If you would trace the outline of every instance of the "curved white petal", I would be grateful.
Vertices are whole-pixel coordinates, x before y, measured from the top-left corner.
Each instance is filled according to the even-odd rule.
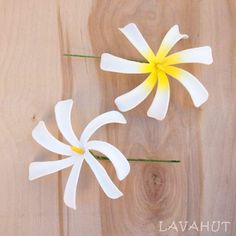
[[[151,92],[156,83],[157,79],[156,73],[151,73],[145,81],[135,88],[129,92],[124,94],[120,96],[115,99],[115,102],[119,110],[123,112],[127,111],[132,109],[138,105],[143,101],[146,99],[146,98]]]
[[[76,160],[76,158],[74,157],[69,157],[61,160],[52,161],[40,162],[32,162],[29,167],[29,180],[33,180],[59,171],[63,169],[67,168],[72,165],[73,165]]]
[[[55,114],[57,125],[60,131],[64,137],[71,145],[76,146],[80,146],[79,140],[77,138],[72,128],[71,121],[71,113],[73,102],[72,98],[68,100],[66,100],[58,102],[55,106]]]
[[[158,74],[158,84],[156,93],[153,101],[147,113],[148,116],[154,118],[158,120],[163,120],[165,117],[167,113],[169,104],[170,94],[169,82],[167,77],[165,73],[161,71],[159,71]]]
[[[123,180],[128,174],[130,170],[130,166],[129,163],[125,157],[117,148],[110,144],[106,142],[93,140],[94,141],[89,141],[87,144],[87,148],[90,150],[94,150],[98,151],[102,153],[108,158],[109,158],[115,168],[117,176],[118,176],[119,180]]]
[[[173,66],[169,66],[167,67],[166,68],[166,73],[167,73],[171,76],[179,81],[186,89],[189,93],[195,106],[198,107],[202,105],[203,103],[207,101],[208,97],[209,96],[207,91],[200,81],[194,76],[190,73],[182,69]]]
[[[73,155],[73,151],[71,150],[70,146],[63,143],[58,140],[54,137],[52,135],[47,129],[44,122],[42,121],[40,121],[37,126],[33,129],[32,133],[32,137],[36,140],[35,141],[48,150],[58,154],[69,156]]]
[[[164,64],[167,65],[172,65],[186,63],[197,63],[208,64],[212,64],[213,60],[211,47],[207,46],[203,46],[205,47],[201,47],[188,49],[172,54],[165,58],[165,60]]]
[[[123,195],[118,188],[117,188],[108,175],[106,171],[102,165],[88,152],[85,155],[85,159],[88,164],[92,170],[100,185],[103,190],[107,196],[113,199],[116,199],[122,196]]]
[[[76,209],[76,193],[78,181],[82,164],[84,159],[79,157],[74,164],[71,171],[65,188],[64,195],[64,201],[67,206],[71,208]]]
[[[101,59],[100,68],[105,71],[116,72],[120,73],[135,74],[151,73],[151,68],[149,64],[150,63],[144,63],[128,60],[106,53],[103,53],[101,57]]]
[[[134,23],[130,23],[124,27],[119,29],[127,38],[136,49],[149,61],[151,61],[155,56],[153,52],[149,46],[140,32],[138,28]]]
[[[169,52],[179,40],[183,39],[187,39],[188,37],[189,36],[185,34],[181,34],[179,31],[179,29],[178,25],[174,25],[166,34],[163,40],[157,53],[157,60],[162,60]]]
[[[114,123],[126,124],[127,123],[125,118],[120,112],[116,111],[111,111],[102,114],[93,119],[85,128],[81,135],[80,139],[81,143],[85,144],[88,140],[94,133],[94,132],[102,126],[107,124]]]

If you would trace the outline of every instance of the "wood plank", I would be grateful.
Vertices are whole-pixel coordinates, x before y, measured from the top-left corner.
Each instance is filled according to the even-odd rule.
[[[58,207],[60,200],[58,197],[59,188],[58,187],[58,176],[56,175],[32,182],[28,182],[28,167],[30,162],[36,159],[40,160],[53,159],[58,158],[57,156],[45,151],[32,140],[31,133],[32,129],[40,119],[44,119],[52,131],[58,133],[54,123],[53,110],[54,103],[61,97],[62,90],[60,56],[58,37],[57,16],[57,6],[54,1],[1,1],[0,12],[0,22],[1,26],[0,39],[0,46],[1,50],[0,59],[0,74],[1,126],[1,136],[0,140],[1,150],[1,161],[0,170],[1,174],[0,215],[0,235],[60,235],[60,218]]]
[[[235,235],[236,204],[235,139],[236,128],[235,121],[236,113],[235,100],[236,96],[235,49],[236,4],[234,0],[224,1],[204,0],[200,1],[176,0],[171,1],[159,0],[146,1],[142,0],[124,1],[107,0],[33,1],[26,0],[18,1],[0,1],[0,95],[1,103],[0,128],[1,134],[0,141],[2,164],[0,168],[2,190],[0,196],[0,235],[12,236],[51,235],[69,236],[82,235],[124,236],[129,235],[141,236],[146,235],[212,235],[212,232],[159,232],[159,222],[163,220],[163,227],[168,226],[174,221],[194,221],[198,224],[218,220],[232,222],[228,232],[224,234],[223,229],[215,235]],[[73,114],[73,126],[79,135],[87,123],[93,118],[103,112],[115,109],[114,99],[119,95],[135,87],[146,77],[142,75],[126,75],[104,72],[99,69],[99,60],[89,59],[66,58],[62,55],[67,52],[99,55],[105,51],[126,58],[142,58],[117,29],[131,22],[136,23],[153,49],[157,50],[161,40],[168,29],[175,24],[179,24],[181,32],[187,33],[190,38],[179,43],[174,50],[207,45],[211,45],[213,50],[214,64],[210,66],[200,65],[189,65],[184,67],[198,77],[210,93],[209,101],[199,109],[194,108],[191,99],[181,85],[171,79],[171,97],[169,110],[166,119],[161,122],[148,118],[146,112],[153,98],[153,94],[142,105],[125,114],[129,125],[110,125],[99,130],[93,138],[105,140],[115,145],[127,156],[166,159],[180,159],[182,164],[131,163],[131,174],[122,182],[117,181],[113,168],[109,162],[102,162],[125,196],[117,200],[110,200],[105,196],[88,166],[84,165],[79,180],[76,211],[66,208],[63,202],[63,193],[69,170],[52,175],[33,182],[28,181],[28,164],[34,160],[54,160],[62,157],[50,153],[39,146],[31,139],[31,131],[39,120],[44,119],[54,135],[63,140],[57,129],[53,111],[53,107],[58,100],[72,97],[74,101]]]

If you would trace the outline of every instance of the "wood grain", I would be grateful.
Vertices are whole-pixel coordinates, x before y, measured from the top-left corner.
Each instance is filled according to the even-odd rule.
[[[63,236],[88,235],[118,236],[195,235],[236,235],[236,169],[236,123],[236,68],[235,50],[236,6],[235,1],[193,0],[148,0],[117,1],[113,0],[48,0],[0,1],[0,109],[0,145],[1,149],[0,182],[1,186],[0,201],[0,235],[10,236],[53,235]],[[113,167],[107,162],[102,162],[114,181],[125,195],[118,200],[109,200],[100,189],[90,169],[84,164],[79,182],[77,197],[77,211],[69,209],[63,204],[63,193],[69,170],[52,175],[33,182],[28,182],[28,165],[35,160],[53,160],[62,158],[44,150],[31,139],[31,130],[42,118],[54,135],[62,139],[56,127],[53,108],[59,99],[74,98],[73,125],[78,134],[91,119],[103,112],[115,109],[114,98],[138,85],[145,77],[141,75],[124,75],[102,72],[99,68],[99,60],[89,59],[66,58],[62,54],[69,53],[99,54],[107,52],[123,57],[142,58],[117,29],[131,22],[135,22],[153,49],[157,50],[161,39],[169,28],[175,24],[179,24],[181,31],[190,35],[190,39],[180,42],[175,50],[211,44],[213,50],[214,64],[210,66],[198,65],[189,65],[185,67],[198,77],[210,93],[209,101],[200,109],[194,108],[190,98],[181,85],[171,79],[171,97],[168,115],[164,121],[158,122],[145,116],[153,95],[137,108],[125,114],[129,125],[110,125],[98,131],[95,137],[109,142],[117,146],[126,156],[166,159],[180,159],[182,164],[131,163],[131,172],[127,179],[121,182],[117,181]],[[221,229],[219,233],[190,231],[182,232],[160,232],[159,222],[163,220],[163,225],[168,226],[174,221],[205,222],[219,221],[231,221],[227,234]]]

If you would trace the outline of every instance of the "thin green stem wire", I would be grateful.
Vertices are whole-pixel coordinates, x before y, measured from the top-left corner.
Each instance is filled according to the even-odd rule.
[[[128,158],[126,159],[130,162],[152,162],[167,163],[180,163],[180,160],[158,160],[150,159],[134,158]],[[96,155],[92,152],[90,151],[91,154],[98,160],[109,160],[108,158],[104,156],[100,156]]]
[[[92,55],[77,54],[64,54],[64,56],[71,57],[87,58],[100,59],[101,57],[102,56]],[[146,63],[146,61],[133,59],[127,59],[129,60],[137,62]]]
[[[73,57],[88,58],[93,58],[97,59],[101,58],[101,56],[91,55],[76,54],[65,54],[63,55],[69,57]]]

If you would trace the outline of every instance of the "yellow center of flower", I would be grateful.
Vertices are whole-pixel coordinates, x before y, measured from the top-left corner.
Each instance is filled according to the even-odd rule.
[[[164,67],[161,63],[155,62],[153,68],[154,66],[154,71],[155,69],[157,73],[158,71],[159,70],[164,71]]]
[[[80,148],[76,146],[71,146],[70,148],[75,152],[81,155],[83,155],[85,152],[83,148]]]
[[[155,72],[158,73],[159,71],[163,71],[163,72],[165,71],[165,67],[162,59],[161,61],[156,57],[155,57],[149,62],[149,66],[151,67],[149,67],[151,70],[151,72]]]
[[[147,63],[141,63],[140,67],[140,71],[143,73],[150,73],[149,77],[147,78],[145,83],[144,85],[149,89],[153,89],[157,81],[157,80],[161,80],[158,86],[159,90],[165,90],[169,89],[169,83],[166,74],[171,74],[172,73],[172,69],[169,65],[175,64],[179,62],[181,57],[177,54],[173,54],[172,56],[166,56],[166,52],[164,49],[164,51],[154,56],[152,52],[150,52],[146,53],[145,57],[149,59]]]

